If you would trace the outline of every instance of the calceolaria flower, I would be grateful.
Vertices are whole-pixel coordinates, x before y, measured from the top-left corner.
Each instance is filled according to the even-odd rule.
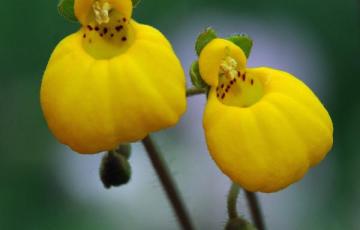
[[[333,128],[330,116],[319,100],[305,84],[290,74],[282,71],[265,67],[251,68],[246,67],[246,57],[242,49],[228,40],[216,38],[207,44],[200,53],[199,66],[201,77],[211,88],[209,93],[203,121],[207,144],[212,157],[223,172],[235,182],[250,191],[274,192],[284,188],[302,178],[309,168],[319,163],[331,149],[333,142]]]
[[[121,143],[136,141],[145,137],[148,133],[162,129],[176,124],[186,108],[185,85],[185,75],[180,63],[167,39],[159,31],[152,27],[138,23],[131,18],[133,6],[131,0],[75,0],[74,8],[76,16],[82,26],[79,31],[67,37],[58,44],[51,57],[43,77],[41,92],[41,105],[49,127],[58,140],[80,153],[94,153],[114,149]]]

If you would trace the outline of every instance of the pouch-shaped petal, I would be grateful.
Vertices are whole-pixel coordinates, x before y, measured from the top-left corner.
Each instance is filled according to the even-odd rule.
[[[222,103],[216,95],[216,89],[212,88],[205,111],[203,123],[208,147],[212,157],[223,172],[235,182],[250,191],[274,192],[284,188],[302,178],[310,167],[320,162],[331,149],[333,141],[333,128],[330,116],[319,100],[305,84],[288,73],[268,68],[246,69],[249,80],[253,77],[259,80],[263,84],[264,94],[261,99],[252,105],[245,107],[227,105]]]
[[[185,77],[182,67],[171,46],[164,36],[157,30],[149,26],[139,24],[132,20],[128,23],[131,30],[131,37],[122,48],[114,51],[110,56],[105,58],[101,52],[97,57],[97,49],[93,53],[84,48],[84,28],[61,41],[54,51],[51,57],[44,75],[41,90],[41,103],[48,125],[56,137],[63,143],[80,153],[95,153],[116,148],[119,143],[136,141],[145,137],[148,133],[162,129],[176,124],[186,108],[185,86]],[[92,44],[97,42],[95,35]],[[110,32],[106,35],[110,36]]]

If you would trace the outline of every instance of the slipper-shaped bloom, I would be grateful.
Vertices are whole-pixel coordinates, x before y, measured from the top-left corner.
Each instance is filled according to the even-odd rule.
[[[235,182],[250,191],[274,192],[284,188],[302,178],[309,168],[319,163],[331,149],[333,142],[333,128],[330,116],[320,101],[304,83],[290,74],[282,71],[265,67],[255,68],[246,68],[246,57],[241,49],[232,42],[222,39],[214,39],[200,52],[199,65],[200,73],[204,81],[211,87],[204,115],[203,122],[208,148],[212,157],[221,170]]]
[[[131,19],[133,5],[131,0],[75,0],[75,14],[82,26],[80,30],[62,40],[57,46],[52,54],[43,77],[41,92],[41,105],[49,127],[58,140],[80,153],[94,153],[114,149],[121,143],[136,141],[145,137],[148,133],[169,127],[177,123],[186,108],[185,83],[185,75],[180,63],[167,39],[159,31],[152,27],[138,23]]]

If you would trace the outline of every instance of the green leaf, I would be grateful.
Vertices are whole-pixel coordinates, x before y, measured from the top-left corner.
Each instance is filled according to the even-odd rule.
[[[207,28],[206,28],[204,32],[203,32],[199,35],[195,44],[195,49],[198,56],[200,56],[200,54],[203,48],[211,41],[216,38],[217,38],[217,35],[215,30],[209,27]]]
[[[67,20],[71,22],[78,22],[78,21],[74,13],[74,0],[60,0],[58,4],[58,10],[59,14],[65,18]]]
[[[198,61],[194,61],[190,68],[190,75],[192,84],[197,88],[202,89],[204,89],[208,87],[208,86],[201,77],[199,69],[199,65]]]
[[[247,58],[248,58],[251,52],[252,46],[253,46],[253,42],[251,38],[248,35],[244,34],[236,34],[238,35],[233,35],[227,38],[227,39],[235,44],[243,50]]]
[[[133,8],[137,7],[138,5],[141,1],[142,0],[132,0]]]

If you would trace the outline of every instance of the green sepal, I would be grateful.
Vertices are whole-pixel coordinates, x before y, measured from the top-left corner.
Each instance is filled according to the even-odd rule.
[[[216,31],[210,27],[209,27],[205,29],[205,31],[200,34],[197,39],[195,45],[195,49],[198,56],[200,56],[200,54],[204,47],[211,41],[217,37]]]
[[[60,0],[57,7],[58,9],[59,14],[65,18],[67,20],[71,22],[78,22],[78,21],[74,13],[74,0]]]
[[[131,175],[131,167],[126,157],[120,154],[117,154],[113,151],[109,151],[103,158],[101,162],[100,171],[100,177],[103,184],[105,188],[109,188],[112,186],[117,187],[126,184],[130,181]]]
[[[198,61],[194,61],[191,66],[190,69],[190,75],[192,84],[197,88],[202,89],[204,89],[208,87],[207,83],[203,80],[200,74],[199,68],[199,64]]]
[[[131,155],[131,144],[122,144],[115,150],[114,151],[114,152],[123,156],[127,159],[129,159]]]
[[[138,5],[141,1],[142,0],[132,0],[133,8],[137,7]]]
[[[57,7],[58,9],[59,14],[65,18],[67,20],[71,22],[78,22],[74,12],[74,0],[60,0]],[[142,0],[132,0],[133,7],[135,8],[141,1]]]
[[[244,34],[238,34],[228,37],[227,39],[235,44],[243,50],[247,58],[248,58],[251,52],[252,47],[253,45],[253,41],[248,35]]]

